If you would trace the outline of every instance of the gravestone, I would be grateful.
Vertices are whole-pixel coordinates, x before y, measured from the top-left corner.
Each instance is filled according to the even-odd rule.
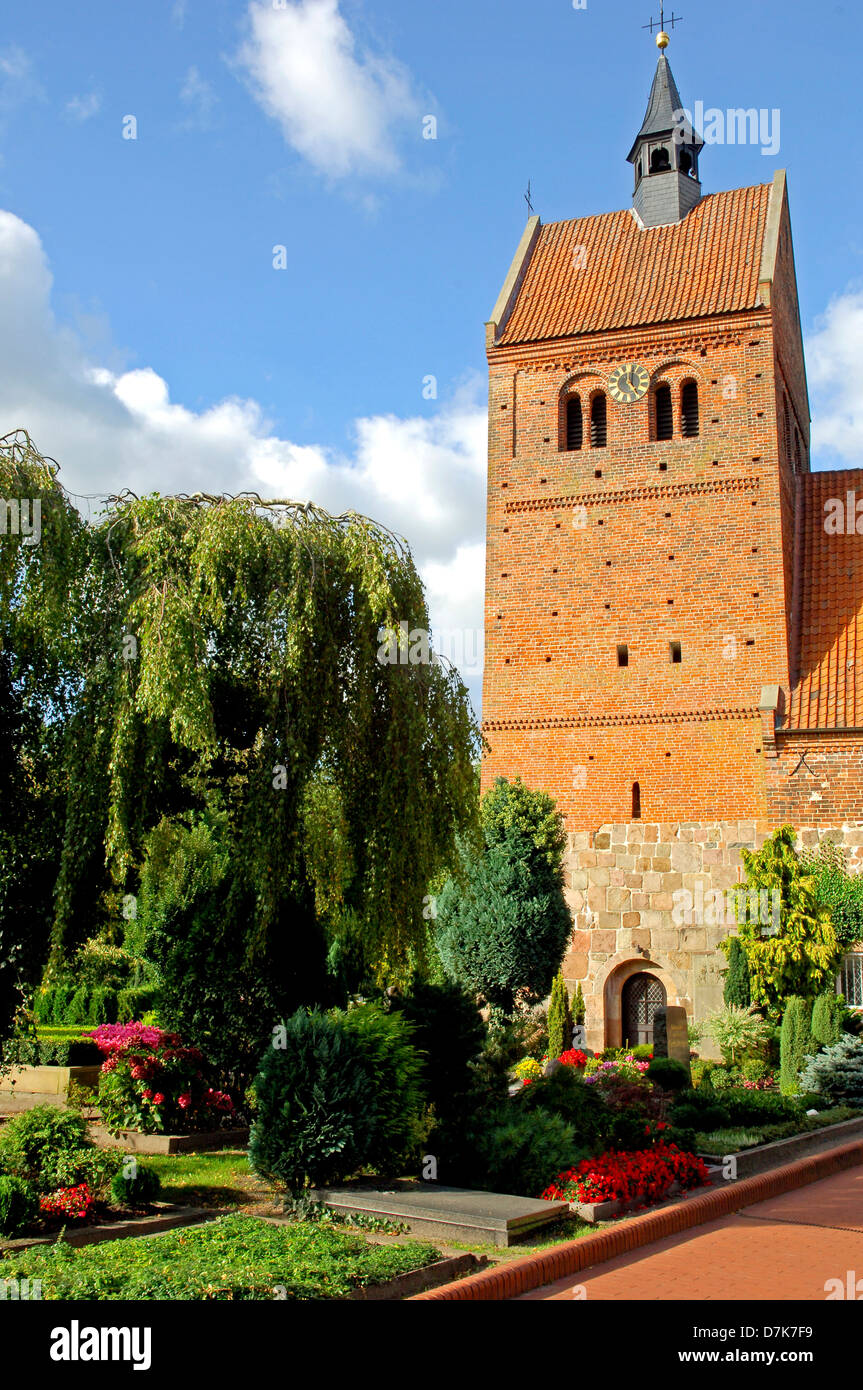
[[[654,1057],[668,1057],[681,1063],[690,1071],[690,1047],[688,1035],[686,1010],[681,1006],[667,1006],[656,1009],[653,1019],[653,1045]]]

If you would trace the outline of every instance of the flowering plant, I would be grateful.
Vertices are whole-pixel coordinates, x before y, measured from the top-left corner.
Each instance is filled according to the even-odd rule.
[[[514,1074],[516,1078],[525,1081],[540,1077],[543,1073],[543,1067],[537,1060],[531,1057],[525,1057],[514,1067]]]
[[[235,1108],[228,1094],[209,1086],[204,1075],[202,1055],[196,1048],[184,1045],[179,1035],[137,1022],[127,1024],[102,1025],[90,1034],[104,1055],[99,1086],[99,1103],[103,1120],[109,1131],[116,1134],[123,1129],[135,1129],[145,1133],[183,1132],[204,1128],[211,1128]]]
[[[745,1089],[762,1091],[775,1087],[775,1078],[773,1074],[768,1074],[755,1080],[742,1079],[740,1085]]]
[[[593,1083],[606,1079],[639,1081],[648,1070],[649,1061],[635,1058],[630,1052],[624,1056],[603,1061],[597,1058],[586,1059],[585,1082]]]
[[[710,1183],[707,1168],[698,1156],[679,1150],[676,1145],[660,1140],[651,1148],[634,1152],[609,1151],[595,1158],[585,1159],[576,1166],[561,1173],[540,1195],[545,1200],[599,1203],[614,1200],[629,1201],[637,1197],[643,1198],[645,1205],[662,1199],[676,1181],[683,1190]]]
[[[575,1049],[570,1049],[560,1054],[559,1060],[562,1065],[571,1066],[578,1068],[584,1068],[587,1064],[588,1059],[586,1055],[583,1051]]]
[[[86,1181],[75,1186],[58,1189],[47,1195],[40,1197],[39,1204],[41,1212],[48,1216],[60,1216],[73,1220],[85,1220],[91,1212],[95,1203],[95,1196]]]

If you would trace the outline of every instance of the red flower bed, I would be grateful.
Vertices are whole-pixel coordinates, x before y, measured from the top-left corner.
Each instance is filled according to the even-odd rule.
[[[559,1061],[564,1065],[580,1068],[585,1068],[587,1061],[587,1056],[582,1050],[570,1049],[560,1054]]]
[[[663,1199],[676,1181],[684,1191],[699,1185],[710,1185],[707,1169],[702,1159],[660,1139],[652,1148],[635,1152],[609,1151],[595,1158],[584,1160],[575,1167],[561,1173],[540,1196],[544,1199],[558,1201],[575,1201],[588,1204],[617,1200],[628,1201],[640,1196],[646,1204]]]
[[[87,1183],[83,1182],[75,1186],[59,1189],[39,1199],[40,1211],[47,1216],[58,1216],[74,1220],[86,1220],[95,1205],[95,1197]]]

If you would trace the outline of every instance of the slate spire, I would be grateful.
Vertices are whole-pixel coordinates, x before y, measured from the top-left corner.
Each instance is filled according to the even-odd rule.
[[[670,65],[663,50],[659,57],[643,122],[627,158],[635,170],[634,208],[645,228],[681,221],[701,199],[701,186],[698,175],[698,158],[704,142],[692,125],[683,105]]]

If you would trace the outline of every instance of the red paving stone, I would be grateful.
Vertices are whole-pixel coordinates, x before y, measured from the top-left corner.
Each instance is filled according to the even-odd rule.
[[[520,1296],[520,1301],[572,1300],[582,1288],[588,1301],[725,1301],[825,1301],[827,1280],[840,1278],[845,1284],[849,1270],[863,1280],[863,1170],[856,1168],[747,1208],[744,1212],[723,1218],[597,1266]]]

